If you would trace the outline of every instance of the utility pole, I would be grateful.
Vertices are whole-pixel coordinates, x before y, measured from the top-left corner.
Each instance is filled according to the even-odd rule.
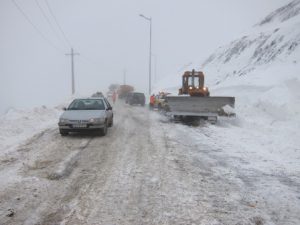
[[[149,95],[151,95],[152,87],[151,83],[152,83],[151,71],[152,65],[151,61],[152,57],[152,19],[150,16],[150,38],[149,53]]]
[[[152,55],[154,58],[154,81],[156,84],[157,78],[157,55],[156,54],[152,54]]]
[[[74,95],[75,91],[75,81],[74,66],[74,57],[75,55],[79,55],[79,53],[74,53],[73,47],[72,49],[71,47],[71,53],[65,54],[67,56],[71,56],[71,81],[72,95]]]
[[[151,65],[152,51],[152,19],[151,17],[147,17],[142,14],[140,14],[140,17],[144,18],[145,20],[149,21],[150,29],[150,38],[149,42],[150,40],[149,47],[149,95],[151,95],[151,79],[152,81],[151,75],[151,71],[152,63]]]

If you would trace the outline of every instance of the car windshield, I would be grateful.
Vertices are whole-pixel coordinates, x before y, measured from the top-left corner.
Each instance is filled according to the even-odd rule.
[[[193,77],[192,76],[188,78],[188,85],[191,86],[198,86],[199,84],[199,77],[195,76],[194,77],[194,84],[193,81]]]
[[[138,98],[144,97],[144,94],[142,93],[134,93],[133,96],[136,97],[140,97]]]
[[[104,110],[105,108],[104,101],[101,99],[77,99],[73,101],[68,108],[68,110]]]

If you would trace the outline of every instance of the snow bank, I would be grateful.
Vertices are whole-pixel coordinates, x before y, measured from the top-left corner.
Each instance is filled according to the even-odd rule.
[[[22,142],[31,137],[37,133],[42,131],[48,128],[56,126],[61,110],[54,108],[48,108],[45,106],[40,107],[27,110],[15,109],[11,109],[5,114],[0,116],[0,122],[2,126],[0,130],[0,155],[6,154],[13,150]]]
[[[80,94],[76,94],[67,98],[60,104],[54,107],[49,107],[45,106],[37,107],[30,109],[18,109],[12,108],[4,114],[0,115],[0,122],[2,126],[0,130],[0,157],[11,152],[15,151],[19,145],[36,134],[44,130],[49,128],[53,128],[57,127],[59,116],[63,113],[62,109],[70,104],[70,102],[76,98],[87,97]]]

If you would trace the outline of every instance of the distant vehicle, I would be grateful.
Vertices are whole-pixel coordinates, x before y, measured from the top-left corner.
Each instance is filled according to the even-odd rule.
[[[134,87],[129,85],[120,85],[117,91],[118,97],[118,98],[123,99],[127,97],[125,96],[129,95],[127,94],[134,91]]]
[[[131,97],[133,92],[131,92],[127,94],[125,98],[125,103],[128,104],[129,104],[129,100]]]
[[[170,95],[170,93],[164,92],[159,92],[159,94],[155,96],[155,99],[152,105],[151,104],[152,108],[158,108],[156,109],[161,110],[165,108],[166,104],[165,100],[166,98],[166,96]]]
[[[114,93],[110,91],[109,92],[108,91],[106,95],[107,97],[108,98],[112,98],[113,94]]]
[[[65,111],[60,117],[58,125],[60,134],[63,136],[67,135],[71,132],[94,131],[99,131],[99,135],[100,134],[104,136],[107,134],[107,128],[113,126],[113,113],[112,108],[109,102],[106,98],[102,97],[98,98],[74,99],[68,107],[64,109]]]
[[[103,93],[101,92],[97,92],[95,93],[90,97],[104,97]]]
[[[128,93],[126,99],[126,103],[131,104],[129,105],[139,104],[143,106],[145,105],[145,97],[144,93],[134,92],[130,92],[132,93]]]

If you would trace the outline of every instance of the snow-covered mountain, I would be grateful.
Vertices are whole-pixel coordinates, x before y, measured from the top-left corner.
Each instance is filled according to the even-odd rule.
[[[295,0],[290,3],[278,9],[267,16],[263,20],[257,24],[248,32],[240,38],[233,41],[227,45],[219,48],[200,66],[207,74],[207,80],[210,85],[216,85],[225,81],[229,85],[240,81],[244,82],[246,79],[239,79],[233,82],[238,77],[247,76],[247,83],[257,84],[261,81],[256,80],[252,75],[258,71],[268,69],[274,67],[290,67],[286,70],[295,72],[299,69],[300,57],[300,0]],[[286,79],[287,74],[278,74],[282,69],[277,73],[273,74],[265,80],[265,84],[269,82],[273,83],[272,78],[282,81]],[[253,82],[248,80],[254,79]],[[297,77],[295,73],[293,76]],[[262,74],[261,76],[266,76]]]
[[[278,9],[270,14],[264,19],[259,23],[259,25],[263,25],[274,22],[275,21],[279,22],[283,22],[291,18],[299,15],[300,11],[300,7],[299,0],[294,0],[288,4]]]

